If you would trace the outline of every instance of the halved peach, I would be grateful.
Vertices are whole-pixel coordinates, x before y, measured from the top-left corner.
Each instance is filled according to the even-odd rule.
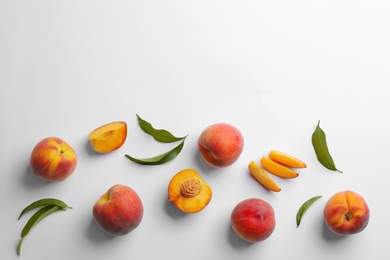
[[[211,200],[212,196],[212,189],[200,175],[196,170],[192,169],[184,169],[179,172],[173,176],[168,186],[168,200],[174,204],[177,208],[186,213],[196,213],[204,209],[208,205]]]
[[[282,178],[293,178],[298,177],[299,174],[291,169],[284,166],[266,157],[262,157],[260,161],[261,164],[264,168],[265,169],[271,173],[278,176]]]
[[[279,163],[285,166],[293,168],[305,168],[307,167],[305,163],[295,157],[292,156],[287,154],[280,151],[275,150],[271,150],[269,153],[269,157],[274,161]]]
[[[126,139],[127,135],[127,126],[126,122],[122,121],[115,121],[117,122],[112,122],[99,127],[90,133],[88,137],[92,147],[96,152],[101,153],[107,153],[116,150],[121,147],[124,143]]]

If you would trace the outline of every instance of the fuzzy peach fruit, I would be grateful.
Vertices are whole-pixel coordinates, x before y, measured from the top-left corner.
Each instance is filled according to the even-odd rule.
[[[74,171],[76,167],[77,163],[77,157],[75,151],[66,142],[61,139],[57,137],[49,137],[42,140],[36,144],[32,151],[30,158],[30,168],[34,175],[41,177],[41,178],[49,181],[56,182],[62,181],[69,177]]]
[[[253,243],[262,241],[266,239],[273,233],[276,224],[274,211],[271,205],[265,201],[257,198],[251,198],[242,201],[236,205],[232,212],[231,217],[231,226],[234,231],[238,236],[247,241]]]
[[[243,149],[244,144],[244,140],[242,135],[240,131],[235,127],[229,124],[225,123],[218,123],[209,126],[204,129],[200,135],[198,139],[198,146],[201,155],[206,162],[210,165],[216,168],[226,167],[232,164],[237,161],[241,154]]]
[[[102,195],[94,205],[93,210],[93,215],[96,222],[101,228],[110,234],[115,236],[126,235],[138,227],[142,220],[143,216],[143,205],[141,199],[135,191],[129,187],[121,184],[116,184],[109,189],[106,193]]]
[[[370,216],[370,212],[367,204],[363,197],[356,193],[352,191],[347,190],[347,191],[340,192],[333,195],[327,202],[324,209],[323,215],[326,226],[334,233],[341,236],[355,234],[360,232],[364,230],[368,224]]]

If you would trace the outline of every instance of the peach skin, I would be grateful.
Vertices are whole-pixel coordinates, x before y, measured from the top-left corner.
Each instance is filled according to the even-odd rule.
[[[96,129],[89,134],[88,138],[90,142],[92,147],[96,152],[101,153],[106,153],[111,152],[120,148],[124,143],[126,139],[127,135],[127,126],[126,122],[122,121],[115,121],[117,122],[112,122],[104,125]]]
[[[274,161],[279,163],[285,166],[293,168],[305,168],[307,167],[305,163],[298,159],[292,156],[282,152],[275,150],[271,150],[269,153],[269,158]]]
[[[117,184],[112,187],[95,202],[93,209],[93,216],[97,224],[108,233],[115,236],[125,235],[129,233],[139,226],[143,218],[143,205],[141,199],[135,191],[129,187],[121,184]]]
[[[281,190],[279,186],[260,168],[260,166],[253,161],[252,160],[248,166],[249,171],[254,178],[263,186],[269,190],[277,192],[280,192]]]
[[[242,201],[235,206],[231,214],[231,226],[234,231],[238,236],[247,241],[251,243],[259,242],[264,240],[271,236],[276,226],[275,215],[274,211],[271,205],[265,201],[257,198],[251,198]]]
[[[298,177],[299,174],[296,172],[266,157],[262,157],[260,161],[260,163],[264,168],[265,169],[271,173],[282,178],[294,178]]]
[[[236,162],[240,156],[242,152],[244,144],[244,140],[242,135],[240,131],[232,125],[224,123],[219,123],[208,126],[204,129],[200,135],[198,139],[198,147],[201,155],[206,162],[210,165],[216,168],[220,168],[229,166]]]
[[[356,193],[352,191],[347,190],[347,191],[337,193],[332,196],[327,202],[324,208],[323,215],[324,220],[327,227],[334,233],[341,236],[349,235],[358,233],[364,230],[368,224],[370,217],[370,211],[366,202],[363,197]]]
[[[48,181],[57,182],[62,181],[69,177],[74,171],[76,167],[77,163],[77,156],[75,152],[71,146],[61,139],[57,137],[49,137],[44,139],[37,143],[32,152],[30,158],[30,168],[34,175],[38,176],[43,179]]]

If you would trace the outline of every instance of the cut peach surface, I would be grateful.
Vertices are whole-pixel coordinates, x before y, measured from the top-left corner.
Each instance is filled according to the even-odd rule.
[[[177,208],[186,213],[195,213],[200,211],[206,207],[209,203],[212,197],[212,189],[199,174],[198,172],[193,169],[184,169],[173,176],[168,186],[168,200],[174,204]]]
[[[285,166],[295,168],[306,168],[306,164],[300,160],[288,154],[284,153],[280,151],[275,150],[271,150],[269,153],[269,157],[274,161],[279,163]]]
[[[280,187],[260,168],[260,166],[253,161],[252,160],[248,166],[248,168],[252,176],[262,185],[266,188],[273,191],[277,192],[281,191]]]
[[[96,152],[101,153],[107,153],[116,150],[121,147],[124,143],[126,139],[127,135],[127,126],[126,122],[122,121],[115,121],[117,122],[112,122],[99,127],[90,133],[88,137],[92,147]]]
[[[264,168],[265,169],[271,173],[282,178],[293,178],[298,177],[298,173],[274,161],[269,158],[263,156],[260,161],[261,164]]]

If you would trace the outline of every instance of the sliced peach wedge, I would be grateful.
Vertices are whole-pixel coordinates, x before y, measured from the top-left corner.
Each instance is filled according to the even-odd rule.
[[[248,168],[252,176],[262,185],[266,188],[272,191],[279,192],[281,191],[280,187],[260,168],[260,166],[253,161],[252,160],[248,166]]]
[[[294,178],[298,177],[299,174],[296,172],[287,167],[264,156],[263,156],[260,161],[260,163],[264,168],[265,169],[271,173],[282,178]]]
[[[269,157],[274,161],[279,163],[285,166],[293,168],[305,168],[307,167],[305,163],[295,157],[292,156],[282,152],[275,150],[271,150],[269,153]]]
[[[124,143],[126,139],[127,135],[127,126],[126,122],[122,121],[116,121],[104,125],[96,129],[89,134],[88,138],[90,142],[92,147],[96,152],[101,153],[107,153],[116,150],[121,147]]]

